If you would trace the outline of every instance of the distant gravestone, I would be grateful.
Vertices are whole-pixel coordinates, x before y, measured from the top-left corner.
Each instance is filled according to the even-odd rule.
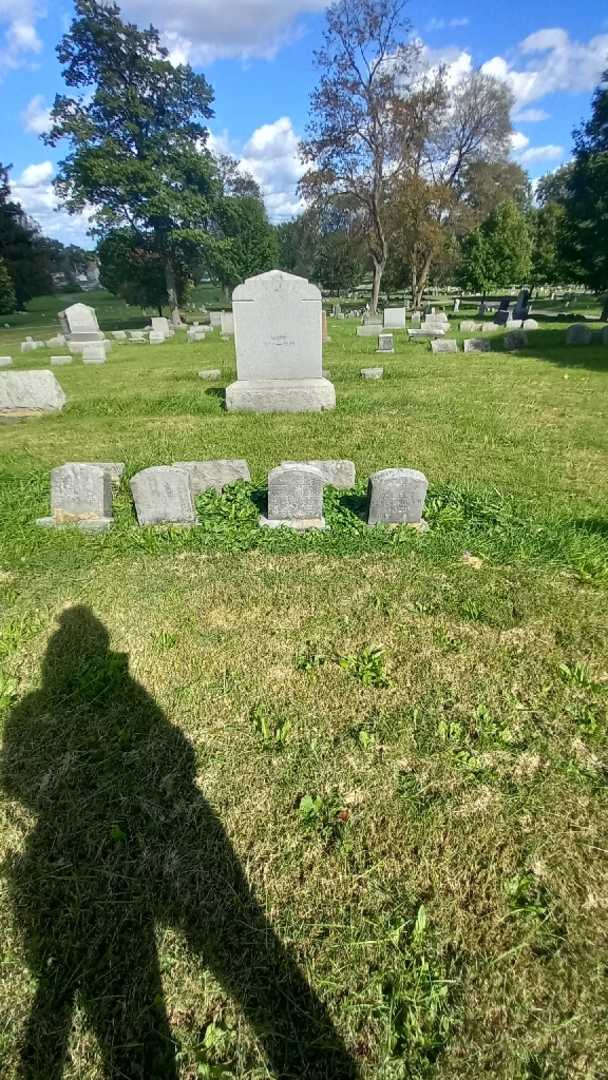
[[[51,471],[51,517],[37,519],[37,524],[47,527],[62,527],[72,525],[83,529],[105,531],[112,526],[112,481],[109,473],[98,465],[79,463],[69,463]]]
[[[377,327],[382,325],[383,321],[381,316],[377,313],[371,314],[373,313],[366,312],[363,316],[363,325],[367,325]]]
[[[371,323],[358,326],[357,329],[357,336],[362,337],[378,337],[379,334],[380,324]]]
[[[275,270],[248,279],[233,292],[237,378],[226,390],[226,407],[228,411],[293,412],[318,411],[335,408],[335,388],[322,375],[321,298],[320,290],[305,279]]]
[[[466,339],[464,342],[464,352],[478,352],[491,351],[491,343],[486,339]]]
[[[205,329],[199,326],[194,327],[190,327],[187,332],[187,342],[197,342],[204,341],[206,336]]]
[[[322,344],[331,343],[331,338],[328,333],[328,327],[327,314],[323,309],[322,314]]]
[[[209,313],[210,325],[213,328],[219,328],[221,325],[221,317],[222,313],[218,311],[212,311]]]
[[[128,336],[126,332],[121,330],[112,331],[112,336],[114,340],[123,342],[128,340]]]
[[[405,328],[406,320],[406,316],[405,307],[401,308],[384,308],[384,329],[401,329]]]
[[[302,464],[313,467],[321,473],[324,484],[330,485],[337,489],[348,490],[355,486],[356,477],[355,466],[352,461],[343,459],[331,460],[323,460],[316,459],[299,462],[283,461],[281,465],[296,464]]]
[[[513,319],[517,321],[524,320],[527,318],[529,311],[529,303],[530,291],[527,289],[522,289],[518,295],[513,311]]]
[[[430,340],[431,351],[434,353],[454,353],[458,352],[458,344],[456,339],[440,338]]]
[[[12,357],[8,356],[0,356],[0,367],[6,367],[11,366],[13,362]]]
[[[528,346],[528,338],[526,333],[520,330],[516,330],[509,333],[505,334],[503,342],[504,348],[507,351],[512,351]]]
[[[151,345],[158,345],[163,344],[166,340],[166,335],[162,332],[151,329],[148,340]]]
[[[167,317],[151,317],[151,331],[162,334],[166,338],[173,335],[174,331]]]
[[[70,355],[58,355],[56,356],[51,356],[51,361],[50,359],[51,366],[64,366],[72,363],[74,358]]]
[[[60,411],[68,400],[55,376],[50,370],[38,370],[36,371],[19,371],[0,373],[0,413],[23,414]]]
[[[140,525],[177,524],[192,525],[197,523],[190,478],[187,471],[175,467],[165,466],[158,466],[145,469],[136,474],[130,481],[138,521]]]
[[[220,331],[222,335],[230,336],[234,335],[234,316],[233,312],[223,311],[220,314]]]
[[[321,471],[311,466],[296,463],[282,465],[272,470],[268,476],[268,516],[260,518],[259,524],[268,527],[287,526],[298,530],[321,529],[325,527],[325,521],[323,515],[323,477]]]
[[[103,364],[106,360],[106,347],[103,341],[93,342],[83,345],[82,352],[83,363],[87,365],[94,364]]]
[[[382,353],[395,353],[394,342],[394,338],[392,333],[384,333],[379,335],[378,340],[378,347],[377,352]]]
[[[532,318],[525,318],[522,324],[522,328],[524,331],[535,330],[539,328],[539,324],[538,321]]]
[[[66,340],[64,334],[59,334],[46,341],[46,346],[49,348],[59,347],[66,344]]]
[[[421,314],[418,310],[411,313],[411,324],[412,328],[420,328],[421,322]]]
[[[36,350],[36,346],[32,338],[28,338],[25,342],[21,343],[20,350],[22,354],[28,353]]]
[[[135,330],[130,330],[129,335],[130,339],[134,342],[145,342],[146,338],[146,332],[142,329],[137,329]]]
[[[215,381],[221,378],[221,369],[203,369],[198,371],[198,377],[203,380],[208,381]]]
[[[250,481],[251,477],[247,461],[243,459],[215,459],[217,460],[175,462],[173,467],[186,471],[189,475],[192,490],[194,497],[206,490],[214,490],[220,494],[225,486],[239,480]]]
[[[473,320],[464,320],[460,322],[459,329],[461,333],[472,332],[474,333],[483,331],[484,324]]]
[[[567,329],[566,336],[566,344],[571,345],[588,345],[592,343],[592,333],[591,329],[581,323],[572,325]]]
[[[455,298],[453,304],[453,313],[457,313],[459,312],[460,304],[460,298]]]
[[[387,524],[404,524],[420,526],[422,521],[422,514],[428,486],[428,482],[423,473],[410,469],[391,468],[377,472],[369,478],[368,493],[369,500],[368,525]]]
[[[364,368],[360,370],[360,375],[363,380],[379,380],[383,378],[384,372],[383,367],[371,367],[369,368]]]
[[[85,344],[92,342],[102,341],[104,336],[99,327],[95,311],[93,308],[78,302],[59,313],[60,324],[68,345],[75,351],[81,351]]]

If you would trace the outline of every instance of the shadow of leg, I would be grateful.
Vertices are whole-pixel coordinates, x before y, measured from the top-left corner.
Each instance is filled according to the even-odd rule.
[[[61,1080],[64,1068],[70,1031],[73,1006],[73,996],[68,987],[70,982],[68,973],[61,969],[53,973],[53,982],[45,976],[41,979],[23,1036],[20,1060],[20,1076],[25,1080]]]

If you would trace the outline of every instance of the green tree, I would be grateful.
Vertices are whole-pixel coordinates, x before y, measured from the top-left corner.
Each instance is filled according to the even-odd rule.
[[[248,277],[275,268],[278,260],[278,244],[275,230],[269,223],[264,205],[259,198],[248,195],[223,198],[218,206],[214,221],[215,226],[219,231],[224,242],[217,245],[208,260],[210,272],[228,291]]]
[[[578,280],[604,296],[602,320],[608,321],[608,71],[606,71],[600,84],[594,92],[590,119],[575,132],[574,160],[566,181],[565,216],[563,234],[563,253]]]
[[[569,276],[562,257],[561,240],[566,210],[558,202],[547,202],[546,204],[534,209],[531,214],[530,220],[532,244],[531,273],[531,287],[562,284]]]
[[[163,265],[169,304],[174,321],[179,322],[178,277],[195,279],[206,256],[218,241],[209,233],[210,214],[221,187],[206,144],[213,92],[203,75],[196,74],[189,65],[172,66],[155,27],[142,30],[121,20],[118,5],[105,0],[75,0],[76,17],[57,48],[65,82],[76,95],[57,95],[52,112],[52,128],[44,140],[53,146],[67,138],[71,150],[60,165],[55,188],[70,212],[80,211],[87,203],[94,208],[93,226],[102,237],[111,229],[130,227],[147,250],[153,248]]]
[[[112,293],[123,298],[130,304],[157,309],[162,315],[162,307],[168,303],[165,269],[161,256],[152,243],[147,243],[130,228],[110,230],[99,244],[97,253],[100,271],[100,283]],[[178,301],[183,304],[187,296],[187,289],[177,274]]]
[[[21,310],[32,297],[52,292],[53,286],[48,264],[48,257],[38,227],[27,217],[20,204],[12,200],[9,178],[10,167],[0,166],[0,257],[3,259],[13,284],[17,308]]]
[[[463,287],[485,294],[493,290],[523,283],[528,279],[531,269],[531,242],[529,228],[526,217],[513,200],[506,200],[498,205],[491,215],[475,230],[466,237],[462,245],[462,254],[458,277]]]
[[[16,307],[16,297],[13,282],[4,260],[0,257],[0,314],[8,314],[13,312]]]

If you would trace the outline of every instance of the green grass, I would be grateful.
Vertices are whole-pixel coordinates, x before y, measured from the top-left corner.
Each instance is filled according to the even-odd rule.
[[[0,424],[0,717],[4,721],[0,925],[0,1071],[3,1077],[78,1078],[360,1077],[364,1080],[471,1077],[602,1079],[608,1054],[606,906],[608,634],[608,439],[605,411],[608,348],[565,348],[563,325],[542,327],[523,353],[435,355],[399,335],[383,383],[361,383],[357,371],[374,359],[375,340],[355,338],[355,323],[333,321],[323,361],[337,387],[338,409],[323,416],[226,415],[218,390],[234,377],[234,347],[215,338],[193,345],[115,347],[106,366],[57,369],[70,402],[61,415]],[[213,456],[246,457],[253,483],[199,499],[200,529],[138,529],[126,482],[115,498],[116,528],[104,537],[38,530],[32,520],[48,512],[48,470],[67,460],[125,460],[128,475],[149,464]],[[299,536],[256,528],[267,472],[282,458],[351,456],[361,480],[353,493],[326,495],[327,534]],[[360,518],[368,472],[394,464],[420,468],[429,476],[428,534],[367,529]],[[211,388],[196,377],[201,367],[220,367],[223,380]],[[48,355],[14,356],[17,368],[46,367]],[[0,354],[14,349],[15,333],[1,330]]]

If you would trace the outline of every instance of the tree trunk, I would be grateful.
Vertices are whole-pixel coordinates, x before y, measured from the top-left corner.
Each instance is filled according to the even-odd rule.
[[[373,285],[369,311],[370,315],[377,315],[378,302],[382,278],[386,262],[386,260],[378,261],[376,257],[372,256],[373,260]]]
[[[604,298],[602,312],[600,317],[601,321],[608,322],[608,292]]]
[[[168,300],[172,324],[175,326],[181,326],[182,322],[179,309],[175,269],[171,259],[168,259],[165,266],[165,276]]]
[[[411,284],[411,292],[412,306],[414,311],[418,310],[415,303],[417,294],[417,269],[415,261],[415,253],[412,261]]]
[[[421,310],[423,299],[423,294],[427,283],[432,261],[433,252],[429,251],[426,256],[417,282],[416,294],[414,298],[414,310]]]

